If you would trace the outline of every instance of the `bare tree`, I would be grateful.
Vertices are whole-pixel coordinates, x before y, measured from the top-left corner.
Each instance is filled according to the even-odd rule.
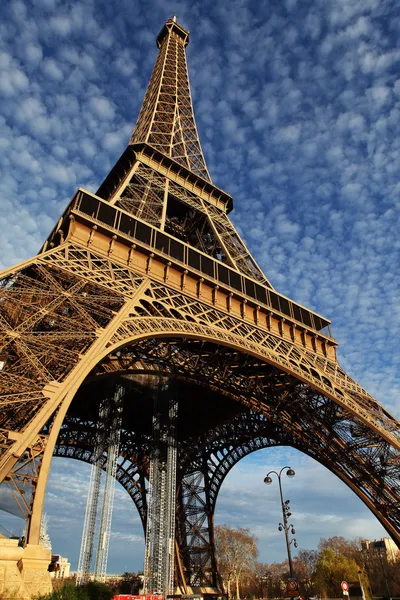
[[[311,596],[314,592],[313,587],[317,560],[318,558],[318,553],[314,550],[305,550],[300,550],[294,560],[294,570],[300,586],[301,593],[307,596]]]
[[[348,540],[341,536],[334,536],[330,538],[321,538],[318,547],[318,552],[320,553],[324,550],[328,548],[332,549],[335,553],[340,554],[351,560],[351,559],[360,564],[361,559],[360,540],[357,538],[352,540]]]
[[[215,527],[215,543],[217,560],[220,574],[224,583],[225,588],[229,598],[231,597],[231,588],[233,583],[235,587],[235,596],[237,600],[240,600],[240,586],[243,579],[248,577],[250,573],[256,569],[256,560],[258,555],[257,540],[247,529],[235,529],[225,525]]]

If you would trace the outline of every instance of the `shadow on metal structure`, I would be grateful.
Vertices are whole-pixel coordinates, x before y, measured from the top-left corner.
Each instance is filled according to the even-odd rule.
[[[220,590],[213,543],[213,512],[220,485],[230,467],[247,453],[265,445],[288,444],[312,456],[340,477],[366,503],[398,545],[400,541],[399,422],[343,371],[336,359],[336,346],[327,319],[277,292],[262,272],[231,223],[232,198],[212,183],[198,138],[191,101],[185,53],[189,33],[173,20],[168,20],[157,39],[159,54],[131,142],[95,195],[79,189],[38,255],[0,273],[0,479],[11,491],[27,522],[28,547],[38,545],[46,481],[53,453],[91,461],[94,446],[82,439],[80,425],[92,438],[100,397],[94,393],[106,378],[125,386],[121,436],[121,456],[116,475],[133,497],[144,525],[147,519],[146,480],[149,476],[151,427],[146,376],[168,378],[168,388],[179,396],[177,447],[177,502],[175,584],[187,593],[195,588]],[[84,389],[88,402],[79,402]],[[135,410],[142,420],[134,422]]]

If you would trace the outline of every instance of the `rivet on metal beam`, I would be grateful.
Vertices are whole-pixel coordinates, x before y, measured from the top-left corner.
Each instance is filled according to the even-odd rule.
[[[243,301],[241,303],[241,315],[244,320],[246,317],[246,309],[247,299],[243,299]]]
[[[117,235],[114,234],[111,239],[109,243],[108,256],[111,256],[113,252],[113,247],[115,243],[115,240],[117,240]]]
[[[132,261],[134,255],[134,251],[136,248],[136,244],[132,244],[128,252],[128,265],[130,265]]]
[[[315,334],[311,334],[311,340],[312,346],[315,352],[317,352],[317,336]]]
[[[284,318],[280,318],[279,321],[279,330],[281,337],[284,337],[284,324],[285,320]]]

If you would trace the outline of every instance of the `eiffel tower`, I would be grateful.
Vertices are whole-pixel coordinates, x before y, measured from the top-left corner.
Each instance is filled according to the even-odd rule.
[[[266,278],[227,216],[234,206],[230,195],[213,184],[201,148],[193,113],[185,52],[190,34],[172,18],[166,22],[157,38],[159,53],[130,143],[96,193],[79,188],[37,255],[0,273],[0,405],[0,481],[10,488],[27,521],[27,550],[37,547],[48,473],[53,455],[92,462],[100,402],[120,384],[125,388],[117,478],[135,503],[145,528],[150,510],[161,512],[160,503],[149,508],[146,488],[154,459],[154,405],[168,406],[172,399],[178,409],[170,445],[176,443],[176,488],[167,496],[176,506],[167,530],[174,533],[174,585],[183,592],[221,590],[214,549],[213,517],[217,496],[227,472],[243,457],[257,449],[280,445],[292,446],[319,461],[339,477],[366,504],[396,543],[400,546],[400,423],[342,370],[336,359],[336,345],[327,319],[279,293]],[[168,418],[157,430],[171,428]]]

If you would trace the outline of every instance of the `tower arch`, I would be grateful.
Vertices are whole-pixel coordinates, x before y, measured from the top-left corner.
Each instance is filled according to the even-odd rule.
[[[84,397],[89,402],[91,385],[94,398],[98,398],[98,389],[104,388],[104,379],[118,377],[132,387],[131,395],[126,391],[128,402],[137,400],[146,378],[169,378],[179,385],[170,388],[170,392],[179,394],[179,403],[182,410],[188,398],[195,398],[193,388],[199,388],[201,397],[214,394],[208,405],[203,399],[201,410],[205,412],[221,398],[224,415],[221,422],[208,425],[201,435],[186,431],[179,440],[178,487],[180,498],[177,516],[177,544],[182,554],[181,559],[190,584],[195,587],[202,581],[207,581],[209,585],[217,585],[218,581],[210,579],[210,567],[213,562],[213,517],[216,503],[223,481],[233,466],[245,456],[259,449],[275,446],[290,446],[315,459],[346,483],[385,525],[370,501],[374,488],[364,488],[360,481],[368,482],[379,476],[380,455],[366,469],[365,456],[354,453],[354,439],[359,445],[360,429],[356,435],[345,411],[340,414],[338,406],[328,399],[282,371],[270,367],[262,372],[259,362],[244,354],[198,340],[151,338],[109,355],[92,371],[76,400],[79,407]],[[257,370],[258,379],[264,378],[257,391],[261,394],[268,382],[269,398],[268,412],[257,411],[242,403],[244,384],[237,381],[254,376]],[[186,357],[186,369],[174,370],[171,352],[177,357],[178,352]],[[212,376],[213,370],[221,371],[222,361],[225,365],[225,380],[217,385]],[[123,452],[132,456],[137,450],[132,431],[132,447],[125,446]],[[229,385],[230,374],[227,363],[235,372],[236,387]],[[285,421],[284,416],[296,407],[297,419]],[[139,468],[142,480],[148,478],[148,470]],[[200,413],[194,412],[193,419],[198,422]],[[142,516],[140,502],[136,501],[137,508]],[[151,411],[149,407],[146,418],[151,419]],[[184,423],[188,421],[187,414],[183,414]],[[301,412],[296,403],[302,403]],[[381,479],[381,486],[388,485]],[[146,464],[141,456],[141,465]],[[135,381],[142,385],[135,387]]]
[[[388,445],[376,436],[372,449],[370,443],[370,430],[358,417],[317,389],[285,371],[245,352],[238,352],[238,347],[221,345],[215,341],[180,336],[142,339],[116,346],[104,356],[87,376],[87,386],[104,377],[138,375],[166,377],[194,385],[227,398],[257,414],[263,415],[276,427],[278,422],[285,432],[285,444],[293,446],[316,459],[342,479],[368,506],[390,533],[397,522],[396,505],[394,498],[396,487],[396,462],[391,463],[389,468],[383,468],[382,463],[388,459]],[[376,510],[377,502],[380,508]]]
[[[48,470],[65,417],[84,383],[87,389],[107,373],[111,377],[165,374],[175,386],[216,395],[232,421],[240,413],[263,415],[278,436],[278,425],[294,446],[317,458],[346,482],[372,510],[396,542],[400,545],[400,423],[341,368],[336,357],[337,344],[330,329],[330,321],[275,290],[252,256],[230,220],[233,199],[211,181],[195,126],[185,54],[190,34],[173,19],[167,21],[157,39],[159,53],[135,130],[128,146],[95,194],[79,188],[38,254],[0,274],[0,481],[11,487],[27,514],[29,544],[37,545]],[[183,589],[210,581],[217,592],[219,587],[212,545],[212,506],[227,467],[206,463],[207,447],[203,445],[202,464],[189,463],[181,452],[181,494],[177,547],[179,581]],[[193,564],[187,538],[195,528],[208,530],[208,563]],[[187,519],[195,493],[197,472],[205,475],[205,511],[196,523]],[[220,420],[227,416],[210,407],[207,420],[199,420],[207,434],[223,424]],[[193,433],[186,448],[186,455],[193,445]],[[142,439],[142,454],[147,450]]]

